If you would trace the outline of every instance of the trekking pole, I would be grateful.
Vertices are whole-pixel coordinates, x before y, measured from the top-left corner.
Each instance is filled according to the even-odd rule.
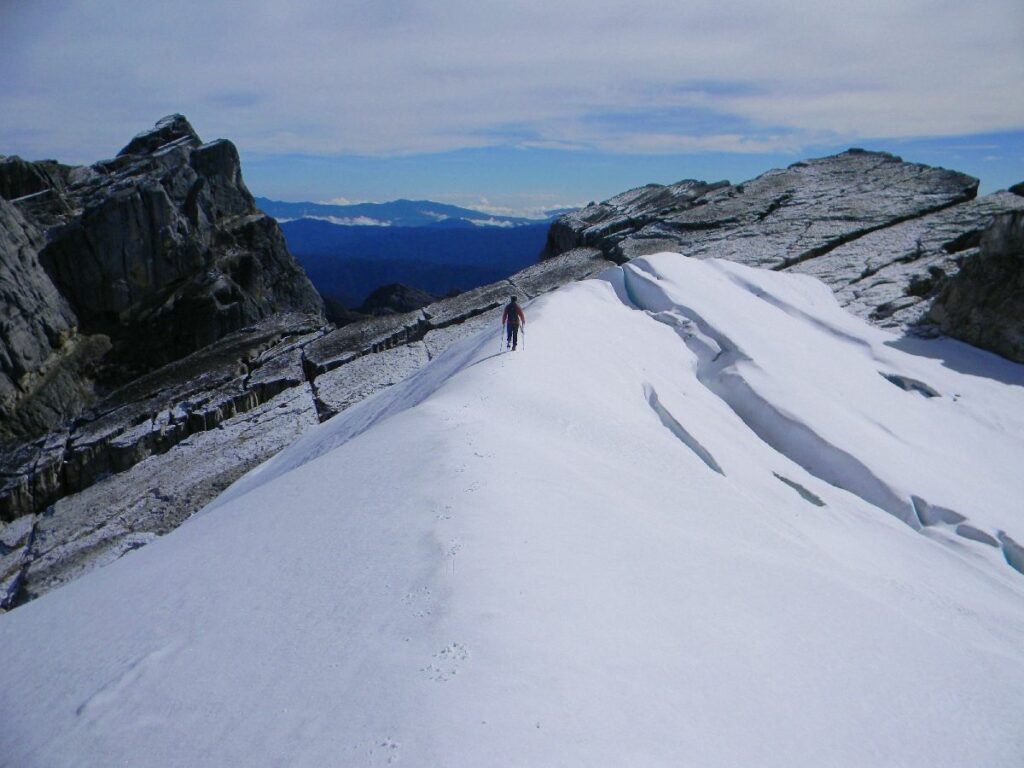
[[[524,323],[521,328],[522,336],[522,347],[524,351],[525,349],[525,323]]]

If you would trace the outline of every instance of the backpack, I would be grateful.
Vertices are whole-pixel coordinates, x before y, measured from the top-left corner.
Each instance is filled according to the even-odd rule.
[[[519,309],[518,303],[510,302],[506,307],[507,314],[506,321],[509,326],[513,328],[518,328],[520,324]]]

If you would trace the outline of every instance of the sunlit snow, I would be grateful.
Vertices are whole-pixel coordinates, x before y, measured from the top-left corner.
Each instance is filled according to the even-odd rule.
[[[1019,766],[1024,747],[1024,536],[1024,368],[958,343],[896,338],[842,312],[828,289],[811,278],[659,253],[528,303],[524,348],[505,353],[497,329],[461,341],[413,376],[310,431],[179,529],[109,566],[0,617],[0,764],[16,766],[114,765],[193,766]]]

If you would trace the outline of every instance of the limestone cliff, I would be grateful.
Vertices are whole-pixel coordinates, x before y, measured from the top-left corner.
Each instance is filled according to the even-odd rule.
[[[288,250],[277,224],[258,210],[243,181],[236,148],[226,140],[203,143],[184,117],[174,114],[133,139],[115,159],[76,169],[50,161],[30,163],[15,157],[0,160],[0,245],[4,318],[0,331],[0,437],[32,435],[76,416],[98,396],[146,372],[202,348],[232,332],[278,312],[291,311],[322,315],[322,301]]]

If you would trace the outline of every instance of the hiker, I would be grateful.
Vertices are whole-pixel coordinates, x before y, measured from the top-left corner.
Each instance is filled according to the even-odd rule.
[[[505,307],[502,317],[502,322],[505,326],[507,331],[507,339],[506,348],[510,347],[512,351],[516,350],[518,339],[518,333],[520,324],[525,325],[525,316],[522,309],[517,302],[517,297],[512,295],[508,304]]]

